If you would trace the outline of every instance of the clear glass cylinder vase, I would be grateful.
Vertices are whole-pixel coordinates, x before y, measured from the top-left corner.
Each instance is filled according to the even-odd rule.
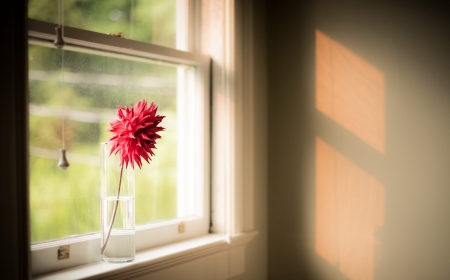
[[[121,168],[119,155],[110,154],[111,146],[108,142],[101,142],[100,180],[101,216],[101,257],[103,261],[110,262],[128,262],[134,260],[135,256],[135,182],[134,171],[129,164],[128,169],[124,166]]]

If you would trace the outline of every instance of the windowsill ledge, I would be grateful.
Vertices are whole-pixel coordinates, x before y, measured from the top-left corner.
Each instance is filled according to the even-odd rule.
[[[231,237],[225,234],[211,234],[201,237],[159,247],[141,251],[136,253],[136,257],[134,261],[129,263],[119,264],[105,263],[100,261],[47,274],[34,277],[33,279],[43,279],[47,280],[60,279],[128,279],[178,264],[201,257],[218,252],[231,247],[243,245],[251,241],[257,234],[256,230],[239,234]]]

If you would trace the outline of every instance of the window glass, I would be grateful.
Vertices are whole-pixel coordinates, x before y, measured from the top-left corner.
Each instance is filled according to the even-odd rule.
[[[165,128],[156,146],[155,155],[150,164],[144,164],[142,170],[136,169],[136,225],[175,218],[181,214],[176,208],[181,204],[177,197],[177,162],[179,154],[177,140],[177,90],[180,74],[187,69],[191,72],[193,67],[164,64],[147,59],[133,58],[126,59],[110,53],[99,54],[87,49],[69,50],[59,50],[34,43],[29,45],[29,122],[31,237],[33,243],[99,231],[100,226],[99,165],[100,142],[106,141],[112,134],[106,131],[110,121],[115,120],[117,106],[129,106],[143,99],[158,105],[158,114],[166,116],[161,125]],[[70,168],[61,171],[57,166],[64,136]],[[193,198],[182,202],[194,205]]]
[[[170,47],[176,48],[176,0],[130,0],[126,1],[122,0],[63,0],[64,12],[63,18],[58,16],[58,0],[29,0],[28,11],[30,18],[58,24],[60,19],[64,18],[64,25],[106,34],[121,32],[124,34],[125,38]]]

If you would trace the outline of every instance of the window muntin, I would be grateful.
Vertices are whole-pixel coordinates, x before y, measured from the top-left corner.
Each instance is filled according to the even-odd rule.
[[[105,34],[111,33],[122,32],[125,38],[169,47],[174,48],[176,47],[177,30],[176,26],[177,22],[177,0],[159,0],[155,1],[143,0],[132,0],[128,1],[118,0],[63,0],[64,12],[63,16],[58,16],[58,0],[29,0],[28,9],[29,18],[58,24],[60,20],[64,20],[64,25]]]

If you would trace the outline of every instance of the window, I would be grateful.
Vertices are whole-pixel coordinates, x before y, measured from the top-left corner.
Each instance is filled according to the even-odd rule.
[[[176,0],[176,48],[182,50],[196,50],[211,56],[211,98],[205,93],[208,88],[209,59],[195,53],[187,53],[155,44],[161,44],[154,41],[150,44],[113,37],[87,30],[66,26],[64,31],[67,44],[64,50],[77,52],[81,55],[90,55],[145,64],[147,68],[162,65],[176,68],[177,102],[178,129],[177,136],[182,142],[177,141],[177,188],[182,187],[183,192],[177,190],[177,196],[195,187],[194,199],[201,198],[203,203],[196,203],[192,209],[177,206],[177,216],[179,208],[196,212],[195,216],[185,219],[186,234],[177,234],[178,219],[149,224],[143,227],[153,232],[149,235],[143,230],[137,230],[137,256],[140,261],[121,266],[109,266],[98,262],[100,242],[95,233],[34,244],[32,248],[32,263],[34,275],[51,271],[62,270],[37,278],[69,279],[83,277],[124,277],[141,276],[164,267],[182,263],[204,256],[212,257],[233,251],[233,259],[238,251],[241,259],[245,253],[242,246],[258,234],[254,229],[254,208],[255,176],[253,168],[255,147],[254,118],[255,95],[253,71],[253,48],[252,1],[218,0]],[[54,31],[56,24],[32,18],[29,22],[30,44],[53,49]],[[70,259],[56,261],[58,246],[70,244]],[[235,271],[223,258],[220,265],[231,268],[223,272],[231,277],[243,269],[243,264],[239,260]],[[69,269],[64,268],[85,263],[92,264]],[[198,236],[192,239],[177,242],[177,238],[188,238]],[[211,195],[208,194],[209,177],[211,177]],[[56,84],[62,80],[62,75],[53,79]],[[208,220],[208,208],[211,213],[211,227]],[[191,82],[198,90],[189,90]],[[65,79],[72,74],[64,71]],[[63,82],[67,86],[74,86],[74,83]],[[48,5],[58,5],[55,0]],[[181,180],[182,175],[190,180]],[[43,9],[52,11],[53,7]],[[156,248],[151,246],[165,244]],[[173,239],[168,233],[174,233]],[[144,248],[153,249],[139,251]]]
[[[159,113],[166,116],[162,124],[166,128],[157,144],[157,153],[151,164],[136,172],[136,251],[174,241],[207,234],[209,226],[209,68],[209,58],[197,54],[179,51],[173,47],[185,48],[175,38],[186,38],[186,32],[176,18],[193,18],[176,13],[186,1],[85,1],[65,0],[64,5],[64,39],[67,45],[60,51],[52,45],[58,2],[29,1],[29,69],[30,199],[33,273],[38,274],[94,261],[99,259],[99,195],[99,143],[109,137],[106,128],[115,116],[115,107],[135,103],[144,98],[157,104]],[[73,246],[71,259],[63,263],[45,254],[54,255],[58,247],[67,244]],[[64,171],[57,169],[60,148],[65,143],[70,167]],[[130,40],[105,35],[118,30],[130,30]],[[154,12],[161,16],[161,22],[149,22],[145,16]],[[177,226],[181,222],[185,223],[186,232],[179,235]],[[42,14],[42,7],[50,7],[46,12]]]

